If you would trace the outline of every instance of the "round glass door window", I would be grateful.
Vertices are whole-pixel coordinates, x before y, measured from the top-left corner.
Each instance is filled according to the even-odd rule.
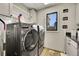
[[[24,42],[25,48],[27,51],[31,51],[34,50],[38,42],[38,32],[34,29],[33,29],[26,34],[24,39],[26,40]]]

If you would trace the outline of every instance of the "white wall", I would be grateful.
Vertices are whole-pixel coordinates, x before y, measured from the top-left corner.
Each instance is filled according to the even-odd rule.
[[[9,15],[9,4],[7,3],[0,3],[0,14]]]
[[[76,26],[78,24],[79,25],[79,4],[76,4]],[[77,26],[78,29],[79,27],[79,26]]]
[[[30,22],[29,17],[30,16],[29,13],[29,9],[28,9],[23,6],[14,4],[10,3],[12,4],[6,3],[8,4],[0,4],[1,5],[0,8],[1,6],[0,10],[0,14],[3,14],[8,16],[12,15],[12,18],[2,16],[0,17],[6,18],[3,20],[7,23],[17,22],[18,20],[19,13],[20,14],[22,14],[21,21],[22,22],[26,22],[24,23]]]
[[[29,10],[30,15],[29,13],[29,19],[31,22],[32,23],[37,23],[37,11],[34,9],[30,9],[32,10]]]
[[[22,4],[19,5],[13,4],[11,14],[12,12],[13,17],[17,18],[19,14],[22,14],[21,21],[21,22],[28,23],[36,23],[37,21],[37,17],[36,19],[37,14],[35,9],[32,9],[30,10],[24,6],[20,5]],[[18,21],[13,21],[16,22]]]
[[[26,8],[20,5],[19,6],[14,4],[13,4],[11,13],[13,16],[14,17],[17,19],[14,19],[14,23],[16,21],[17,23],[18,19],[17,21],[19,14],[22,14],[21,21],[21,22],[25,22],[24,23],[30,22],[29,19],[29,9]],[[24,10],[24,8],[25,8],[25,9]]]
[[[64,51],[65,35],[65,32],[70,30],[75,29],[75,4],[60,4],[60,5],[52,7],[45,9],[41,9],[43,10],[38,11],[38,24],[44,26],[45,30],[46,28],[45,24],[46,26],[46,15],[47,13],[56,12],[57,10],[58,14],[58,31],[46,31],[45,33],[45,37],[44,46],[48,48],[57,50],[62,51]],[[63,29],[62,28],[63,23],[64,24],[68,24],[68,29],[67,30]],[[69,18],[69,20],[67,21],[63,21],[62,18],[64,16],[68,16]],[[64,9],[67,8],[69,9],[69,12],[67,13],[63,13],[63,9]]]

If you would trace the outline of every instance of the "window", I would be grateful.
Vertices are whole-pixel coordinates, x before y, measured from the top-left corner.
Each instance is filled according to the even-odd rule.
[[[54,13],[48,13],[46,16],[46,27],[47,31],[57,31],[57,18],[58,20],[57,12],[52,12]]]

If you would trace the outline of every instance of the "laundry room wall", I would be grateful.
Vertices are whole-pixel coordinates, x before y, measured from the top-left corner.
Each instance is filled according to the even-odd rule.
[[[12,6],[11,14],[12,14],[15,19],[13,19],[15,23],[16,21],[17,23],[19,14],[22,14],[21,21],[22,22],[26,23],[29,22],[30,22],[29,17],[30,16],[29,13],[29,9],[25,7],[21,4],[15,4],[15,2]]]
[[[44,27],[46,32],[45,31],[45,36],[44,47],[47,47],[48,48],[57,50],[65,52],[64,51],[64,49],[65,45],[64,47],[65,41],[65,32],[68,31],[76,29],[75,28],[75,4],[69,4],[65,3],[67,4],[61,4],[47,8],[43,9],[38,11],[38,24],[43,26]],[[58,30],[56,31],[46,31],[46,15],[47,13],[51,13],[52,12],[58,12]],[[68,16],[68,20],[67,21],[63,21],[62,17],[65,17],[63,16]],[[65,9],[68,8],[69,10],[69,12],[67,13],[63,13],[63,9]],[[64,29],[63,30],[62,25],[68,25],[68,29]]]
[[[34,9],[30,9],[29,12],[29,19],[31,23],[33,23],[37,24],[37,11]]]
[[[17,18],[19,14],[22,14],[21,21],[21,22],[28,23],[37,23],[37,11],[34,9],[30,9],[28,8],[22,4],[21,3],[17,4],[14,3],[12,7],[11,13],[15,19],[16,18]],[[17,20],[12,21],[15,22],[17,22]]]
[[[76,5],[76,23],[78,29],[79,27],[79,3],[77,4]]]
[[[23,6],[23,4],[19,4],[18,2],[16,5],[15,3],[5,3],[3,4],[4,3],[0,4],[0,7],[1,9],[0,9],[0,14],[7,15],[8,16],[12,15],[12,17],[4,17],[5,18],[4,20],[7,23],[17,22],[18,21],[18,16],[19,16],[19,14],[22,14],[22,17],[21,17],[21,22],[27,23],[26,22],[30,22],[29,17],[30,17],[29,9],[24,6]],[[1,15],[2,18],[3,16]],[[7,19],[5,20],[5,19]]]

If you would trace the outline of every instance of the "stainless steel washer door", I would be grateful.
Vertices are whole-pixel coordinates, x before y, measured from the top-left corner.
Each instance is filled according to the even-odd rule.
[[[34,29],[33,29],[27,33],[24,38],[25,41],[24,42],[25,49],[28,51],[33,51],[35,48],[38,42],[38,32]]]

